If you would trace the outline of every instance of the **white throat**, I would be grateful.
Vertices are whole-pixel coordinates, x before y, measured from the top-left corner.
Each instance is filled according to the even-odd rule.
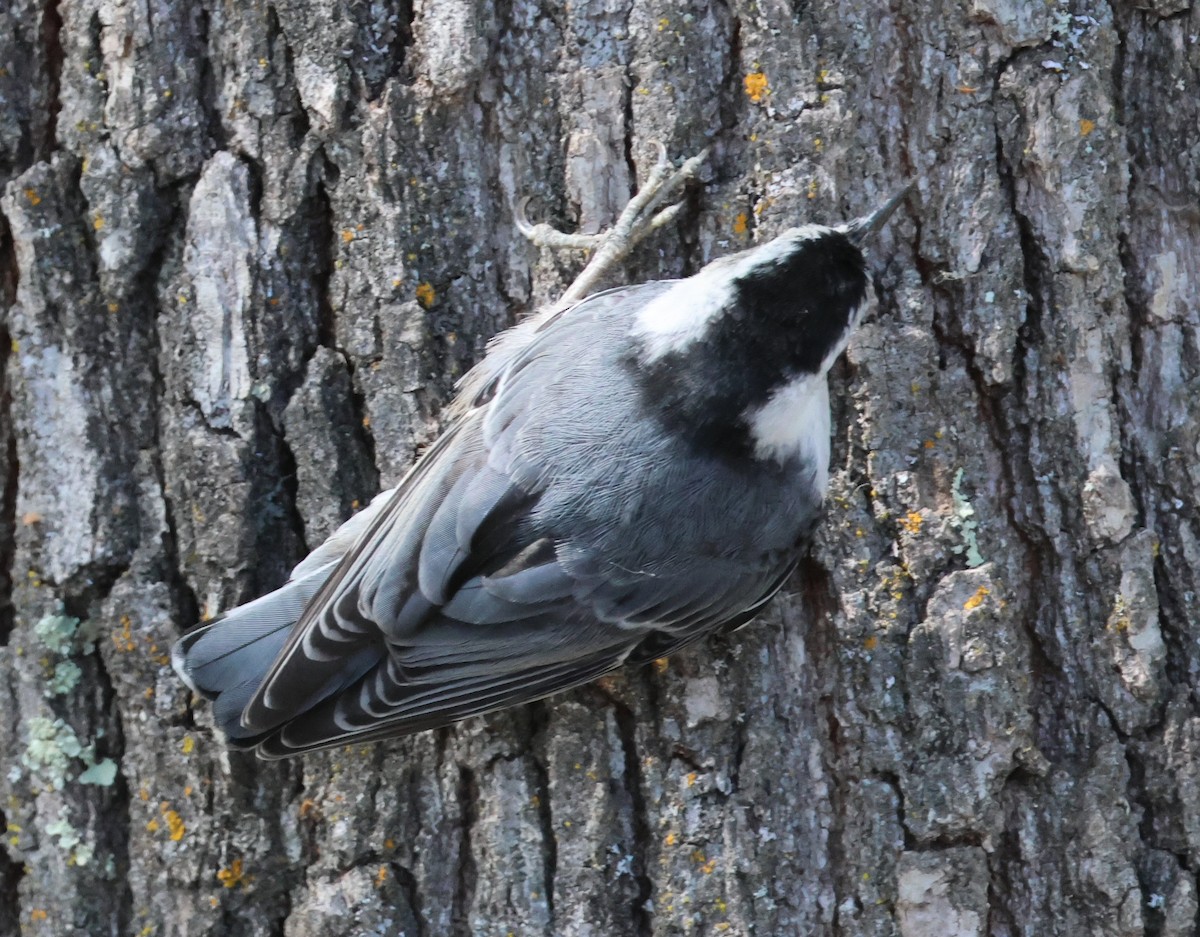
[[[831,441],[831,421],[826,374],[807,374],[796,378],[777,390],[767,401],[746,415],[755,457],[762,460],[774,460],[782,463],[795,458],[813,469],[814,483],[823,495],[827,486]]]

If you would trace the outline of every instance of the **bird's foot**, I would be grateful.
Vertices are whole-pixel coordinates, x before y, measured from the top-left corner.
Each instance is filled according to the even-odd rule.
[[[686,160],[677,170],[671,163],[662,144],[657,144],[659,156],[646,181],[623,209],[614,225],[606,231],[596,235],[566,234],[544,223],[531,224],[525,214],[529,198],[522,199],[515,209],[514,214],[518,229],[533,245],[555,249],[595,250],[589,262],[561,298],[562,303],[573,302],[586,296],[598,281],[625,258],[648,235],[673,221],[683,209],[683,203],[679,201],[661,208],[662,204],[694,177],[708,155],[708,148]]]

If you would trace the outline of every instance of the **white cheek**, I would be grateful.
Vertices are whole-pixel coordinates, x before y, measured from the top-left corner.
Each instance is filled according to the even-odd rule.
[[[649,303],[638,312],[631,333],[642,342],[644,360],[648,363],[684,349],[702,338],[712,323],[722,312],[732,298],[729,283],[715,283],[701,275],[679,281],[669,290]]]
[[[827,486],[831,427],[827,381],[824,374],[803,376],[793,380],[776,392],[767,402],[750,413],[747,420],[756,458],[783,461],[796,457],[812,466],[815,483],[822,493]]]

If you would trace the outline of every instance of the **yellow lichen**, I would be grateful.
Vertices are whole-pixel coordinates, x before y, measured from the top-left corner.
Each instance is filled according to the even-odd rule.
[[[195,745],[195,739],[189,735],[183,738],[181,745],[182,752],[186,755],[190,754],[194,751]]]
[[[983,602],[986,596],[990,594],[990,590],[981,586],[964,604],[964,609],[969,611],[978,608]]]
[[[1079,124],[1081,136],[1085,137],[1095,130],[1096,124],[1093,120],[1083,118],[1085,119],[1080,119]]]
[[[26,188],[24,191],[25,196],[31,205],[36,207],[42,200],[42,199],[33,188]]]
[[[744,81],[745,92],[752,102],[756,103],[760,103],[764,95],[768,94],[770,90],[768,86],[768,79],[764,72],[753,72],[745,76]]]
[[[746,234],[748,218],[747,213],[743,212],[738,214],[734,220],[732,227],[733,233],[740,236]]]
[[[105,220],[101,215],[97,214],[93,220],[93,226],[94,230],[98,231],[102,229],[105,224]]]
[[[902,527],[910,533],[915,535],[921,531],[924,520],[923,516],[917,512],[908,512],[900,523]]]
[[[170,839],[177,842],[183,839],[186,832],[186,827],[181,817],[176,811],[168,809],[164,814],[169,833]]]
[[[231,889],[247,881],[244,873],[243,862],[242,858],[236,858],[231,862],[229,867],[218,870],[216,876],[225,889]]]
[[[431,284],[427,282],[422,282],[416,288],[416,297],[418,301],[424,308],[428,308],[434,303],[436,296],[435,291]]]

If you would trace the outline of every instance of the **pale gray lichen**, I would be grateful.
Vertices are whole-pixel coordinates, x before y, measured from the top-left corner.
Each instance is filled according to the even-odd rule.
[[[975,511],[971,503],[961,490],[965,469],[959,468],[955,474],[951,489],[954,505],[954,514],[950,522],[962,539],[962,544],[952,547],[952,552],[959,554],[965,553],[966,564],[970,569],[982,565],[985,561],[979,549],[977,534],[978,523],[975,519]]]

